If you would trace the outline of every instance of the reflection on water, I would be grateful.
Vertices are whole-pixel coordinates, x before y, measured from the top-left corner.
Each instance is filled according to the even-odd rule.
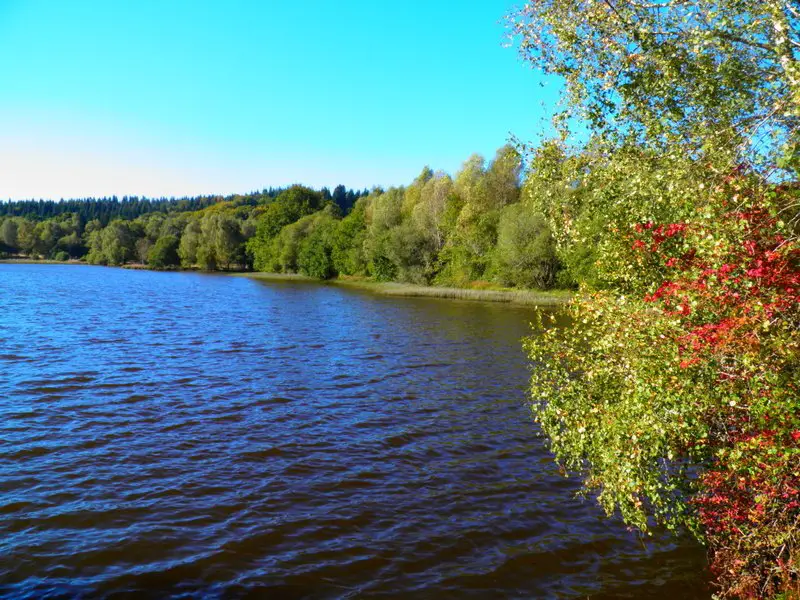
[[[527,334],[531,310],[507,305],[379,297],[334,287],[299,283],[265,284],[241,278],[192,274],[140,272],[95,267],[0,264],[0,595],[17,597],[146,595],[202,597],[591,597],[708,598],[702,550],[687,542],[639,538],[616,521],[606,520],[596,504],[575,499],[576,483],[559,475],[523,404],[528,372],[518,339]]]

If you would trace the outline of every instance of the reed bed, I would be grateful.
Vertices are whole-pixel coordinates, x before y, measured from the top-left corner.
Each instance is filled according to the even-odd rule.
[[[322,283],[370,291],[379,295],[410,297],[421,297],[489,302],[498,302],[524,305],[547,306],[556,306],[566,303],[571,297],[571,292],[564,290],[541,291],[535,290],[479,289],[427,286],[390,282],[379,282],[358,278],[339,278],[324,282],[298,274],[248,273],[242,273],[238,275],[266,281],[288,281]]]

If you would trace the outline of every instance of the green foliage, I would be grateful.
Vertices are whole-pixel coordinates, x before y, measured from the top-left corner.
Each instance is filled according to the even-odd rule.
[[[238,219],[269,203],[286,190],[285,188],[270,188],[242,195],[237,193],[226,197],[212,195],[178,199],[130,197],[91,198],[50,201],[35,200],[0,203],[0,218],[5,216],[37,221],[54,219],[59,220],[70,216],[82,223],[95,220],[103,226],[116,219],[130,221],[150,218],[154,216],[174,218],[187,213],[195,213],[214,208],[222,204],[241,212],[236,215]],[[345,213],[352,207],[356,200],[368,192],[349,190],[339,185],[336,190],[340,204]],[[82,235],[82,224],[76,227]],[[153,232],[148,232],[148,236],[155,239]]]
[[[144,264],[148,263],[148,258],[150,250],[153,246],[153,242],[150,238],[145,236],[136,240],[135,247],[135,252],[136,258],[140,264]]]
[[[668,152],[656,153],[628,144],[620,146],[596,138],[589,146],[579,151],[568,153],[563,145],[551,142],[542,146],[535,153],[523,187],[523,200],[534,211],[542,215],[554,236],[558,257],[565,270],[561,280],[584,285],[591,289],[605,289],[618,284],[626,291],[633,280],[644,274],[631,265],[620,265],[625,242],[618,233],[628,230],[632,222],[675,222],[685,219],[695,211],[697,199],[703,197],[709,172],[699,168],[696,162],[678,149]]]
[[[391,230],[387,235],[385,248],[386,256],[394,266],[394,279],[404,282],[420,284],[428,284],[435,274],[436,264],[436,249],[433,239],[411,221],[406,221]]]
[[[35,224],[26,220],[18,221],[18,226],[17,237],[18,241],[17,248],[23,253],[32,256],[35,237],[34,236]]]
[[[198,261],[204,269],[214,270],[219,266],[229,270],[233,264],[242,264],[244,258],[242,245],[243,241],[238,221],[232,216],[218,212],[212,212],[204,215],[201,222],[202,243],[198,249]]]
[[[441,284],[463,286],[472,281],[484,279],[492,250],[496,242],[496,227],[502,199],[492,197],[484,159],[479,155],[472,155],[463,165],[461,170],[456,175],[453,185],[453,190],[458,199],[454,198],[446,204],[443,217],[448,234],[447,239],[442,249],[440,259],[442,266],[436,280]]]
[[[498,240],[493,256],[493,271],[497,279],[505,286],[546,289],[553,286],[558,270],[559,265],[551,232],[542,216],[531,211],[529,207],[519,204],[511,204],[501,211],[498,227]]]
[[[368,273],[380,281],[387,281],[394,280],[397,275],[397,266],[393,260],[394,249],[393,245],[394,239],[390,231],[401,224],[403,216],[402,211],[404,192],[403,188],[392,188],[384,193],[378,193],[370,197],[370,201],[366,207],[367,235],[363,245],[368,267]]]
[[[370,263],[370,271],[376,281],[393,281],[397,275],[397,268],[390,258],[384,254],[376,254]]]
[[[505,145],[498,150],[485,175],[489,203],[492,208],[500,208],[518,202],[520,190],[520,178],[522,171],[522,158],[518,151],[511,145]]]
[[[368,262],[368,273],[378,281],[393,281],[397,275],[397,267],[392,259],[391,242],[391,236],[389,232],[385,231],[378,233],[371,231],[369,236],[365,242],[365,252]]]
[[[157,269],[161,269],[180,265],[180,257],[178,253],[179,243],[178,238],[172,235],[166,235],[158,239],[149,251],[147,258],[148,265]]]
[[[15,216],[0,220],[0,240],[3,250],[50,258],[60,251],[95,264],[121,265],[132,260],[158,269],[177,266],[207,270],[255,269],[267,272],[302,273],[323,279],[343,275],[419,284],[536,286],[551,287],[556,281],[551,271],[561,264],[547,253],[549,237],[539,225],[528,223],[528,212],[511,210],[520,203],[521,155],[509,145],[500,148],[491,162],[473,154],[454,177],[427,167],[407,186],[357,193],[337,185],[332,195],[326,188],[316,191],[300,185],[241,196],[183,202],[149,202],[144,199],[68,202],[77,212],[67,213],[52,205],[17,207],[34,215],[56,215],[38,222]],[[525,216],[526,234],[506,216],[501,247],[497,249],[499,224],[506,211]],[[132,216],[127,219],[104,219],[118,213]],[[536,256],[523,256],[528,250]]]
[[[207,243],[201,243],[198,247],[196,257],[197,265],[201,270],[210,271],[216,270],[218,266],[217,256],[212,245]]]
[[[669,356],[651,343],[654,338],[672,333],[661,323],[647,317],[647,306],[604,292],[597,292],[590,300],[573,303],[568,313],[575,326],[566,328],[546,328],[542,335],[529,338],[524,347],[536,367],[532,380],[533,413],[548,438],[558,461],[567,469],[583,474],[586,493],[595,493],[609,515],[618,509],[626,522],[647,532],[649,514],[668,527],[683,525],[696,528],[680,498],[690,491],[691,479],[685,476],[682,451],[705,436],[705,429],[693,416],[705,409],[705,397],[679,369],[676,350]]]
[[[5,219],[0,228],[0,241],[9,248],[14,249],[19,249],[18,232],[18,223],[13,219]]]
[[[364,253],[364,244],[367,232],[366,219],[366,203],[365,199],[360,199],[356,204],[351,213],[341,220],[333,234],[332,247],[331,251],[334,269],[339,273],[347,275],[366,275],[367,259]]]
[[[336,225],[332,217],[323,214],[320,218],[316,219],[308,236],[301,245],[297,262],[300,273],[323,280],[333,277],[336,273],[332,257],[333,237]]]
[[[526,349],[537,367],[532,380],[533,411],[560,462],[567,468],[584,474],[587,492],[595,492],[609,514],[618,509],[627,522],[648,531],[648,516],[672,528],[683,526],[702,536],[708,525],[700,528],[697,513],[687,500],[708,493],[702,469],[737,455],[730,447],[739,432],[759,427],[765,414],[772,427],[788,415],[800,415],[796,397],[798,385],[795,363],[798,346],[797,302],[786,294],[787,285],[795,294],[800,280],[800,251],[785,243],[784,233],[742,228],[742,217],[721,217],[706,207],[693,223],[659,227],[648,223],[625,235],[627,252],[618,265],[631,296],[621,295],[618,290],[595,292],[570,305],[569,316],[574,325],[569,328],[547,328],[543,334],[527,339]],[[754,252],[758,243],[776,267],[774,276],[760,271],[767,264]],[[639,268],[638,281],[628,279],[626,264]],[[778,267],[778,248],[788,261]]]
[[[186,224],[185,228],[181,237],[178,252],[181,261],[181,265],[186,268],[192,268],[198,261],[198,251],[201,243],[202,235],[202,230],[200,222],[196,220],[192,220]]]
[[[561,465],[584,476],[585,488],[610,513],[618,510],[626,522],[647,532],[654,522],[691,531],[709,546],[712,565],[723,597],[754,597],[800,590],[800,476],[796,467],[800,449],[798,386],[800,249],[794,225],[798,220],[794,161],[800,127],[800,75],[795,48],[800,46],[800,20],[790,2],[721,0],[705,2],[595,2],[588,0],[532,0],[509,19],[524,59],[565,79],[568,104],[560,119],[565,137],[573,117],[582,117],[593,133],[590,142],[578,150],[553,141],[535,151],[524,185],[524,203],[543,216],[555,238],[557,256],[566,269],[562,276],[581,284],[582,292],[569,308],[571,328],[551,328],[525,342],[535,368],[531,387],[534,414]]]
[[[595,132],[616,140],[632,136],[652,148],[672,150],[676,143],[692,156],[698,152],[731,158],[739,145],[771,163],[785,141],[795,138],[800,97],[800,72],[794,50],[799,40],[797,14],[790,4],[776,0],[711,0],[704,2],[595,2],[591,0],[533,0],[509,16],[510,34],[518,39],[521,56],[549,73],[561,75],[566,83],[568,113],[586,119]],[[764,135],[766,122],[770,123],[771,134]]]
[[[311,214],[322,207],[323,201],[321,193],[302,186],[293,186],[279,195],[273,203],[269,205],[259,218],[255,234],[247,244],[247,250],[253,258],[254,267],[258,270],[268,270],[275,265],[274,248],[272,242],[280,232],[282,228],[295,222],[301,217]]]
[[[89,251],[85,259],[91,264],[114,265],[121,265],[135,257],[135,251],[136,235],[130,224],[120,220],[114,220],[106,227],[92,232],[88,238]]]
[[[302,243],[313,224],[314,216],[308,215],[295,222],[284,227],[273,239],[270,245],[263,250],[262,261],[269,257],[270,263],[262,262],[262,270],[267,270],[273,272],[294,273],[298,271],[298,259]],[[269,264],[268,270],[263,268]]]
[[[403,199],[401,211],[404,218],[407,218],[421,201],[423,192],[427,183],[434,177],[434,173],[429,166],[425,166],[422,171],[408,187],[403,190]]]
[[[58,239],[56,246],[72,258],[76,258],[84,254],[85,250],[81,237],[77,230],[75,230]]]

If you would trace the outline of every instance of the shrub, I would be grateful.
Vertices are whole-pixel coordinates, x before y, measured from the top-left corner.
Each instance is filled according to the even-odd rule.
[[[759,184],[756,178],[734,174],[707,196],[692,220],[668,223],[641,222],[620,233],[619,269],[636,266],[639,280],[630,282],[630,295],[606,291],[583,296],[569,307],[576,327],[566,330],[552,329],[526,342],[528,353],[538,366],[532,380],[534,413],[563,466],[584,473],[587,492],[595,492],[609,514],[617,508],[628,523],[648,531],[651,517],[671,528],[686,527],[709,546],[712,566],[724,596],[748,597],[770,595],[797,588],[800,571],[800,349],[800,244],[777,215],[786,200],[783,188]]]
[[[150,249],[147,256],[147,261],[150,266],[158,269],[180,265],[180,258],[178,253],[179,245],[179,241],[176,236],[167,235],[169,236],[160,237]]]

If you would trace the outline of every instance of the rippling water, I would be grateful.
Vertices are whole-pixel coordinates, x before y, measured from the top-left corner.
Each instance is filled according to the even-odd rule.
[[[379,297],[329,286],[295,283],[266,284],[242,278],[193,274],[139,272],[97,267],[0,264],[0,595],[7,597],[251,597],[255,598],[448,597],[707,597],[702,549],[658,538],[642,541],[618,522],[606,520],[595,504],[575,499],[576,483],[558,474],[523,405],[528,370],[518,340],[527,333],[531,310],[506,305]]]

